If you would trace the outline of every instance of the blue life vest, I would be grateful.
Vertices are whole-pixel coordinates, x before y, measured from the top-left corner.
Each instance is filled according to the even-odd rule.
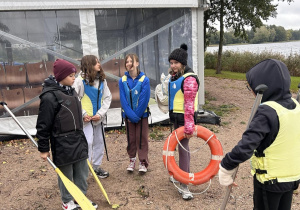
[[[125,74],[122,78],[122,82],[124,87],[126,98],[127,101],[133,111],[135,111],[136,110],[138,106],[139,98],[141,92],[142,84],[145,78],[145,75],[142,76],[138,81],[136,85],[136,86],[131,89],[129,87],[127,81],[127,77]],[[125,114],[122,108],[122,116],[125,117]],[[147,109],[144,111],[147,112]]]
[[[90,116],[94,116],[101,107],[102,98],[103,94],[103,82],[99,81],[101,83],[99,89],[86,83],[83,79],[84,90],[85,94],[81,100],[83,108],[87,113]]]
[[[172,82],[170,78],[169,85],[169,110],[172,111],[174,112],[172,113],[184,113],[184,95],[182,91],[182,86],[184,79],[188,77],[189,76],[193,76],[196,74],[192,73],[187,73],[176,79],[178,80],[173,81]],[[194,107],[195,113],[198,109],[198,94],[197,92],[194,103]]]

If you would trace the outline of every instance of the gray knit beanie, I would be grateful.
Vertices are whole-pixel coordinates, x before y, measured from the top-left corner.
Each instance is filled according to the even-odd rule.
[[[178,48],[174,50],[173,51],[169,56],[168,60],[170,63],[170,60],[175,60],[179,62],[185,66],[187,65],[187,56],[188,58],[187,50],[188,48],[186,44],[184,43],[182,44],[181,44],[180,48]]]

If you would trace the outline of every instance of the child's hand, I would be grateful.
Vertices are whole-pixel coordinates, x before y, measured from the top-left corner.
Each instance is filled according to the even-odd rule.
[[[99,121],[101,119],[100,115],[97,114],[95,115],[90,119],[93,121]]]
[[[50,153],[48,152],[42,152],[41,151],[40,156],[45,162],[47,159],[47,157],[50,157]]]
[[[91,121],[91,117],[89,115],[85,115],[83,118],[83,121],[86,122],[90,122]]]
[[[189,139],[194,135],[192,134],[186,134],[185,132],[184,136],[185,138]]]

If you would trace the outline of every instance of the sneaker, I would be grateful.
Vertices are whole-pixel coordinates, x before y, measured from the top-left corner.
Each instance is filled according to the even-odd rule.
[[[135,167],[136,158],[130,158],[130,163],[128,167],[127,166],[127,171],[132,172],[134,171]]]
[[[141,172],[146,173],[147,171],[147,169],[145,165],[143,164],[145,163],[140,163],[139,166],[139,172]]]
[[[98,205],[90,200],[89,200],[95,209],[99,208],[98,207]],[[80,206],[75,200],[74,202],[77,208],[80,208]]]
[[[169,177],[170,182],[175,183],[179,183],[179,181],[178,181],[172,176]]]
[[[108,172],[103,170],[103,169],[99,167],[100,168],[94,169],[94,171],[99,178],[105,178],[109,177],[109,173]]]
[[[78,210],[78,209],[73,200],[70,201],[66,203],[63,203],[62,206],[63,209],[66,210]]]
[[[193,195],[192,194],[189,190],[187,186],[188,185],[182,184],[181,183],[179,188],[181,189],[178,189],[179,193],[181,194],[183,199],[185,200],[189,200],[193,199]]]

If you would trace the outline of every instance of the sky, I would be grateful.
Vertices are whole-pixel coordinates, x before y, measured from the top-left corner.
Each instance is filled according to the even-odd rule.
[[[286,2],[281,2],[281,1],[278,3],[277,12],[278,13],[276,18],[270,18],[269,21],[265,22],[264,20],[264,24],[269,25],[283,26],[285,29],[286,30],[291,29],[295,30],[299,30],[300,28],[300,0],[294,0],[294,2],[291,2],[290,5],[285,1]]]

